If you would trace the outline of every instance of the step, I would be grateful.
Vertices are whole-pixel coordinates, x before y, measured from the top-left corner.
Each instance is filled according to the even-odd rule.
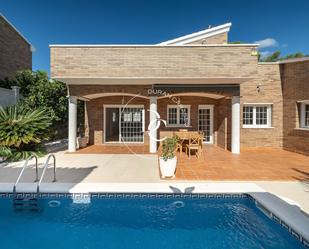
[[[15,197],[14,202],[18,201],[19,202],[37,202],[38,200],[38,198],[16,198]]]

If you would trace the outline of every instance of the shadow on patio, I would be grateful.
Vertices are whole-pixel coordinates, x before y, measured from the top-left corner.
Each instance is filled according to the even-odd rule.
[[[295,177],[295,179],[299,181],[304,185],[305,189],[305,191],[309,192],[309,169],[306,171],[300,170],[296,168],[292,169],[294,170],[302,175],[302,177]]]
[[[81,182],[91,174],[98,166],[78,167],[58,167],[57,165],[56,171],[57,183],[77,183]],[[15,163],[7,165],[0,165],[0,183],[14,183],[17,179],[20,173],[22,168],[23,162],[18,162],[20,163]],[[35,179],[35,164],[29,164],[25,170],[23,174],[20,183],[33,183]],[[46,172],[42,183],[51,183],[53,179],[53,171],[52,164],[49,164],[49,167]],[[39,177],[41,176],[43,169],[43,164],[39,164]]]

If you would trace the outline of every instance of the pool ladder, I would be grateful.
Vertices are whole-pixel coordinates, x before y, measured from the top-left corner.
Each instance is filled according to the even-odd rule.
[[[54,154],[49,154],[45,162],[43,167],[43,171],[41,176],[39,179],[38,172],[38,157],[34,155],[29,157],[24,163],[24,164],[20,173],[13,187],[13,207],[18,210],[28,209],[31,210],[38,211],[39,209],[39,205],[38,201],[40,196],[40,186],[44,177],[51,157],[53,157],[53,182],[56,182],[56,158]],[[17,184],[19,183],[22,176],[26,167],[28,166],[29,161],[34,158],[35,158],[35,181],[33,182],[37,182],[36,191],[35,193],[31,193],[27,194],[23,193],[19,195],[16,191]]]

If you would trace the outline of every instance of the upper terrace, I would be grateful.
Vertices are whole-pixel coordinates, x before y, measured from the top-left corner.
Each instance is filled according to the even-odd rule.
[[[209,28],[153,45],[50,45],[51,55],[51,76],[70,85],[76,84],[81,85],[89,84],[94,85],[102,84],[107,85],[125,85],[180,84],[239,84],[252,78],[257,74],[257,55],[256,50],[257,44],[228,44],[228,33],[232,24],[226,22],[225,24]]]
[[[50,45],[51,55],[51,74],[52,78],[58,79],[70,84],[141,84],[177,83],[196,84],[200,83],[213,84],[238,84],[253,78],[257,71],[257,67],[256,44],[207,44],[205,45]]]

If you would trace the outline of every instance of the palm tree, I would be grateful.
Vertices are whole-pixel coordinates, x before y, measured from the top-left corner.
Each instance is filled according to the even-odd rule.
[[[15,105],[4,108],[0,106],[0,156],[5,157],[11,160],[19,160],[28,158],[30,155],[34,154],[38,155],[42,154],[42,146],[39,145],[43,140],[47,139],[46,132],[47,128],[51,125],[51,117],[49,113],[45,109],[41,108],[36,109],[32,110],[26,108],[22,105]]]

